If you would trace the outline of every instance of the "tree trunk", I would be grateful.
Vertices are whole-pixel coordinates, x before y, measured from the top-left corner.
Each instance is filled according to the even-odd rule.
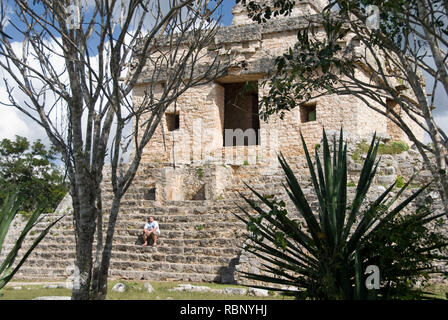
[[[109,217],[109,221],[107,230],[106,239],[103,250],[102,254],[101,263],[95,267],[95,287],[92,287],[91,298],[97,300],[105,300],[107,293],[107,287],[108,275],[112,250],[115,227],[120,207],[121,196],[116,195],[115,193]]]
[[[90,297],[90,289],[92,274],[92,252],[95,229],[95,201],[94,192],[90,189],[85,187],[85,185],[80,185],[78,188],[78,199],[74,199],[73,202],[78,201],[79,205],[79,212],[74,212],[75,218],[79,217],[76,223],[77,232],[76,247],[75,277],[74,281],[74,285],[72,293],[72,300],[88,300]]]

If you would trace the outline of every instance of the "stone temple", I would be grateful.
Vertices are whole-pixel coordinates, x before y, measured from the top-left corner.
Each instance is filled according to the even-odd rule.
[[[239,212],[237,204],[242,202],[238,192],[249,194],[244,182],[263,194],[287,198],[282,186],[284,177],[277,161],[277,154],[282,152],[312,197],[308,174],[299,133],[303,133],[309,147],[313,147],[321,142],[323,127],[329,132],[343,128],[346,135],[369,141],[374,132],[387,140],[408,142],[406,136],[387,118],[367,107],[363,102],[352,96],[326,96],[297,107],[285,115],[284,119],[273,117],[267,122],[260,120],[258,101],[268,91],[261,84],[272,72],[273,60],[295,44],[298,30],[307,26],[307,20],[322,9],[326,1],[299,1],[291,16],[278,18],[263,24],[252,23],[240,5],[233,7],[233,25],[221,29],[209,51],[233,62],[226,75],[209,84],[193,88],[180,97],[165,114],[142,159],[142,164],[132,186],[124,197],[116,228],[110,273],[111,278],[141,280],[213,281],[227,283],[245,283],[237,271],[257,272],[258,262],[243,251],[245,227],[233,214]],[[75,250],[71,216],[59,223],[37,248],[18,274],[18,278],[68,278],[72,269]],[[373,188],[393,182],[397,176],[409,177],[422,166],[417,153],[412,149],[396,156],[385,156]],[[154,215],[161,228],[160,244],[157,248],[139,246],[136,242],[148,215]],[[144,72],[134,92],[134,100],[142,99],[145,89],[150,84]],[[112,202],[106,168],[103,193],[105,213]],[[360,164],[349,158],[349,175],[355,182],[360,170]],[[369,79],[369,75],[359,68],[356,77]],[[423,139],[423,132],[415,127],[415,134]],[[349,45],[353,39],[348,35],[345,45]],[[288,202],[288,207],[292,213],[294,208]],[[156,85],[163,86],[163,79]]]

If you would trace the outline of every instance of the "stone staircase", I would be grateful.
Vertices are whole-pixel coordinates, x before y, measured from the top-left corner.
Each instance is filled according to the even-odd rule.
[[[210,197],[206,200],[166,200],[162,197],[147,201],[148,181],[157,184],[159,188],[163,182],[163,177],[154,165],[142,165],[133,183],[122,200],[115,231],[110,270],[110,278],[136,280],[173,280],[197,282],[211,282],[234,283],[237,279],[235,270],[243,270],[244,259],[240,260],[246,226],[233,215],[240,212],[237,204],[247,206],[238,193],[254,198],[254,196],[244,183],[248,184],[263,195],[269,195],[288,200],[282,184],[286,181],[281,167],[275,169],[257,165],[226,166],[225,185],[219,193],[208,192]],[[16,276],[16,279],[67,279],[73,272],[75,245],[72,216],[69,214],[55,226],[29,257]],[[142,247],[137,241],[148,215],[153,215],[159,223],[161,231],[158,247]],[[309,201],[315,202],[316,198],[313,192],[306,164],[294,158],[289,161]],[[108,222],[107,213],[112,201],[109,178],[106,174],[103,185],[104,231]],[[32,232],[24,243],[22,254],[49,222],[57,218],[59,214],[49,214]],[[211,181],[218,165],[201,167],[207,184]],[[12,234],[1,255],[0,260],[16,240]],[[291,202],[286,200],[288,212],[294,215],[295,209]],[[358,171],[348,169],[355,176]],[[199,167],[188,170],[198,170]]]
[[[244,239],[245,225],[233,215],[240,212],[236,204],[245,205],[237,192],[241,192],[250,195],[243,181],[260,191],[262,194],[281,195],[283,188],[281,184],[284,180],[283,173],[262,175],[259,166],[249,165],[235,168],[243,173],[232,175],[219,199],[207,200],[185,200],[179,201],[145,200],[146,182],[152,179],[150,170],[143,166],[127,193],[122,199],[120,212],[116,225],[109,277],[114,278],[138,280],[142,279],[219,282],[226,283],[235,283],[235,267],[239,262],[239,257]],[[17,274],[16,279],[28,280],[37,279],[67,279],[73,271],[75,252],[75,240],[72,217],[70,213],[56,225],[33,252]],[[161,234],[157,247],[142,247],[137,241],[148,215],[154,215],[160,226]],[[22,254],[49,222],[57,218],[58,214],[49,214],[33,231],[24,244]],[[104,231],[108,222],[107,211],[111,206],[112,195],[108,186],[109,182],[106,175],[103,189]],[[9,243],[4,247],[3,256],[15,241],[11,236]]]

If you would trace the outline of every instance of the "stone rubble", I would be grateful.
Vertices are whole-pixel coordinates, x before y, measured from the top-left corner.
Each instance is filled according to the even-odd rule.
[[[118,283],[113,286],[112,291],[120,293],[122,293],[126,291],[126,285],[122,283]]]
[[[180,284],[176,287],[168,290],[168,291],[173,292],[198,292],[205,293],[209,292],[214,294],[235,295],[245,295],[261,297],[265,297],[269,296],[268,290],[261,289],[255,288],[242,288],[228,287],[221,289],[216,289],[205,286],[200,286],[188,284]]]

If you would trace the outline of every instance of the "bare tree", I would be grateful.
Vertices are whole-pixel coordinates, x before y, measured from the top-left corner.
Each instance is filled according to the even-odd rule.
[[[107,0],[21,1],[1,2],[0,33],[0,65],[10,76],[4,81],[10,100],[3,104],[18,109],[44,128],[50,140],[62,153],[70,184],[74,213],[74,225],[76,237],[76,267],[80,271],[72,294],[72,299],[104,299],[107,291],[107,281],[114,233],[121,199],[131,184],[139,166],[144,147],[149,143],[167,107],[189,88],[207,83],[223,74],[225,67],[214,52],[207,49],[219,27],[219,19],[214,18],[222,0]],[[100,187],[105,161],[109,154],[113,197],[107,228],[103,230],[103,213]],[[131,96],[136,85],[143,77],[147,86],[143,99],[137,103]],[[134,147],[126,167],[121,164],[129,146]],[[132,126],[130,134],[125,131]],[[19,44],[12,40],[19,39]]]
[[[447,134],[438,124],[434,116],[435,108],[440,112],[447,111],[448,87],[448,33],[446,28],[448,21],[448,2],[441,0],[428,0],[352,1],[331,0],[321,14],[308,17],[310,26],[298,32],[298,42],[290,51],[277,58],[275,74],[268,83],[270,87],[270,94],[263,98],[264,113],[266,117],[274,113],[290,110],[301,103],[329,94],[348,95],[357,97],[374,110],[385,116],[405,132],[410,141],[414,143],[437,182],[437,187],[442,199],[445,211],[448,217],[448,141]],[[270,8],[266,1],[236,0],[247,7],[249,16],[259,23],[278,15],[288,15],[297,1],[287,0],[270,1],[276,5]],[[415,134],[416,130],[423,130],[431,140],[431,144],[426,144]]]

